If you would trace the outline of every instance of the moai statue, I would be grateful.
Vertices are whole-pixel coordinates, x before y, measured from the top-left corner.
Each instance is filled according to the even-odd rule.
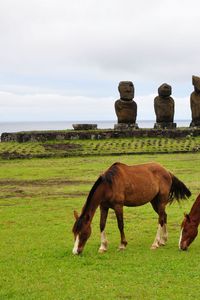
[[[158,95],[154,100],[154,108],[156,116],[156,123],[154,124],[154,128],[159,129],[171,129],[176,128],[176,123],[174,123],[174,101],[172,97],[170,97],[172,90],[171,86],[165,83],[158,88]]]
[[[118,120],[118,124],[115,124],[115,129],[123,129],[134,128],[138,128],[138,126],[136,122],[137,112],[137,105],[135,101],[133,100],[134,96],[134,86],[132,82],[130,81],[121,81],[119,84],[118,88],[120,95],[120,99],[115,101],[115,110]]]
[[[200,127],[200,77],[194,76],[192,76],[192,83],[194,87],[194,91],[191,93],[190,100],[190,104],[192,115],[192,120],[190,126],[191,127]]]

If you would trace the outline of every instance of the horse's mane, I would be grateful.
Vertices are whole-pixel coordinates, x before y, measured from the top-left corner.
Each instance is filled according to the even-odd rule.
[[[94,184],[89,193],[87,199],[83,208],[80,216],[76,223],[74,230],[76,231],[80,231],[82,224],[83,219],[87,211],[89,206],[91,205],[91,201],[94,194],[94,193],[99,185],[104,182],[108,183],[108,184],[112,185],[114,176],[117,174],[117,164],[119,163],[114,163],[105,173],[99,176],[99,177]]]
[[[94,194],[94,193],[99,185],[103,182],[103,180],[102,176],[99,176],[99,177],[94,184],[89,193],[85,204],[82,210],[81,216],[85,216],[84,215],[86,212],[91,203],[92,198]]]
[[[111,184],[113,183],[113,179],[118,172],[118,167],[116,166],[120,163],[115,163],[101,176],[103,177],[103,181],[107,182],[107,183]]]
[[[84,206],[83,207],[81,214],[74,225],[73,231],[75,232],[79,232],[80,231],[82,227],[82,223],[85,215],[89,206],[90,206],[91,202],[93,196],[95,191],[99,185],[100,185],[103,180],[102,181],[102,176],[99,176],[99,177],[94,184],[91,190],[90,191]]]
[[[106,182],[110,184],[112,184],[113,180],[113,178],[117,173],[117,163],[114,163],[105,173],[99,176],[99,177],[94,184],[91,190],[90,191],[85,204],[82,211],[81,216],[83,216],[87,210],[91,203],[92,198],[97,188],[101,183]]]

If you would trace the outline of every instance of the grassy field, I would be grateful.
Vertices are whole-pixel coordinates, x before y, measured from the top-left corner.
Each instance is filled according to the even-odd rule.
[[[186,153],[188,154],[136,155],[120,156],[57,158],[22,160],[0,160],[0,239],[1,243],[0,252],[0,299],[14,299],[18,300],[41,299],[73,299],[77,300],[86,299],[149,299],[199,299],[200,291],[200,261],[199,257],[200,241],[198,236],[187,252],[179,252],[178,245],[180,226],[184,212],[188,211],[200,190],[200,153]],[[71,231],[74,220],[73,215],[73,209],[80,210],[92,185],[100,173],[117,161],[132,164],[153,161],[159,162],[169,169],[189,187],[193,194],[190,199],[179,204],[175,203],[167,208],[168,220],[169,239],[166,246],[153,251],[149,249],[155,237],[157,226],[157,216],[149,204],[139,208],[125,208],[125,230],[128,243],[127,249],[123,252],[117,251],[119,240],[119,234],[114,213],[110,210],[107,225],[107,232],[109,243],[109,251],[102,255],[97,253],[100,241],[99,228],[99,210],[95,215],[92,226],[92,235],[85,247],[83,255],[79,256],[72,256],[73,238]]]
[[[200,152],[200,137],[194,137],[190,136],[183,138],[149,138],[145,137],[105,139],[103,140],[66,140],[58,141],[34,142],[19,143],[15,142],[6,142],[0,143],[0,158],[7,159],[21,158],[64,157],[83,156],[106,155],[130,154],[159,153],[177,153]]]

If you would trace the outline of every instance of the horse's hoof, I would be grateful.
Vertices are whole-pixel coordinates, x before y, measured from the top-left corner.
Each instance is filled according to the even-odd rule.
[[[124,245],[120,245],[118,249],[120,251],[124,251],[126,248],[126,246]]]
[[[160,246],[165,246],[165,243],[160,243]]]
[[[98,253],[102,254],[108,251],[106,250],[108,249],[103,248],[99,248]]]
[[[157,250],[155,249],[159,248],[159,245],[153,245],[149,248],[152,250]]]

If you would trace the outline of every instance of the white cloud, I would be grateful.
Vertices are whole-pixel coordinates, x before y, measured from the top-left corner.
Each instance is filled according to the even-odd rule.
[[[57,112],[56,119],[63,119],[64,113],[60,107],[65,107],[65,112],[69,111],[71,116],[78,116],[82,119],[87,118],[99,118],[99,111],[94,109],[101,100],[105,109],[102,115],[111,118],[113,114],[113,101],[118,97],[117,86],[120,80],[133,80],[137,93],[141,103],[139,110],[139,116],[151,119],[155,117],[151,105],[146,114],[146,105],[150,105],[151,101],[143,100],[151,97],[161,83],[166,82],[172,85],[177,101],[176,116],[190,116],[187,100],[192,89],[191,78],[193,74],[200,75],[200,46],[198,39],[200,34],[199,17],[200,2],[196,0],[179,0],[175,1],[169,0],[123,0],[83,0],[70,1],[66,0],[2,0],[0,4],[0,20],[1,54],[0,58],[1,80],[0,89],[6,93],[10,93],[9,100],[10,106],[6,108],[8,113],[6,118],[23,119],[22,113],[31,107],[32,118],[54,118],[53,109]],[[81,98],[77,103],[80,94]]]
[[[56,94],[34,94],[18,95],[6,92],[0,92],[0,117],[1,121],[28,121],[32,120],[41,121],[49,121],[47,120],[55,121],[64,120],[62,121],[79,120],[104,120],[115,119],[113,102],[109,97],[105,98],[93,98],[81,96],[70,96],[72,97]]]
[[[100,97],[70,96],[62,95],[54,93],[26,94],[24,95],[5,92],[0,92],[0,118],[2,122],[9,121],[34,121],[32,120],[41,121],[71,121],[82,120],[86,121],[88,120],[92,121],[99,120],[117,120],[114,108],[114,102],[117,100],[112,97]],[[137,120],[155,120],[153,101],[156,95],[155,93],[150,95],[136,96],[135,98],[138,108]],[[175,120],[190,119],[190,115],[189,98],[175,98]]]

